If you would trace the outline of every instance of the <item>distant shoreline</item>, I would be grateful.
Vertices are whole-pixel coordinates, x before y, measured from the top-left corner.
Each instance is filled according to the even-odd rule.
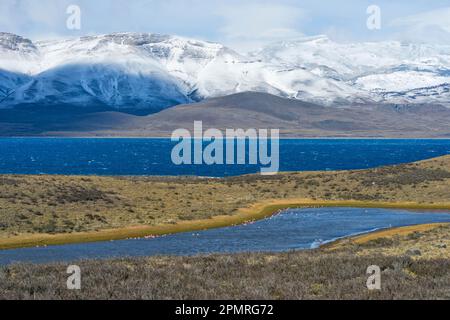
[[[295,137],[285,136],[280,135],[280,140],[450,140],[450,137],[366,137],[362,136],[348,137],[343,136],[333,137]],[[0,136],[0,139],[9,139],[7,138],[16,139],[150,139],[169,140],[172,138],[169,136],[103,136],[93,136],[89,135],[85,136],[63,136],[65,135],[57,136],[44,136]]]

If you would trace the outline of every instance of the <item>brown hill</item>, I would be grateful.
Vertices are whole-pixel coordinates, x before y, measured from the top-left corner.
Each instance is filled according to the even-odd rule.
[[[300,137],[399,137],[450,138],[450,109],[435,105],[362,105],[338,108],[321,106],[296,100],[280,98],[272,95],[261,93],[247,92],[208,100],[198,103],[173,107],[152,115],[138,116],[115,112],[101,112],[86,114],[79,114],[73,117],[66,117],[62,120],[38,125],[27,123],[23,129],[18,123],[2,123],[0,131],[1,135],[28,135],[81,136],[169,136],[177,127],[192,130],[194,121],[203,121],[204,128],[216,128],[220,129],[231,128],[278,128],[283,136]]]

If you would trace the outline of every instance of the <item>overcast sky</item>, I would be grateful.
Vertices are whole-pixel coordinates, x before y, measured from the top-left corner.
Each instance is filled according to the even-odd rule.
[[[34,39],[43,39],[126,31],[172,34],[220,42],[242,50],[272,41],[324,34],[337,41],[372,41],[398,39],[419,42],[429,42],[450,43],[450,7],[449,0],[375,0],[371,1],[361,0],[296,0],[247,1],[243,0],[57,0],[0,0],[0,31],[11,32]],[[67,15],[66,10],[69,5],[78,5],[81,10],[81,30],[69,30],[66,26]],[[381,30],[369,30],[365,24],[369,16],[366,12],[369,5],[377,5],[381,10]]]

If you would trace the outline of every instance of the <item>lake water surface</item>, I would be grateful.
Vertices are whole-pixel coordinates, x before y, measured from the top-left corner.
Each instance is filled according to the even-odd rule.
[[[0,174],[52,174],[123,175],[191,175],[220,177],[260,172],[260,165],[189,165],[175,166],[171,160],[171,150],[176,143],[166,139],[129,139],[49,138],[0,138]],[[410,162],[450,154],[450,140],[402,140],[370,139],[281,139],[280,144],[280,171],[336,170],[359,169]]]
[[[217,253],[260,252],[268,251],[273,252],[315,248],[319,245],[339,238],[384,228],[439,222],[450,222],[450,212],[420,212],[391,209],[331,208],[317,208],[313,209],[289,209],[280,214],[250,224],[202,231],[176,234],[150,239],[138,239],[32,248],[17,249],[0,251],[0,264],[8,264],[16,262],[26,262],[41,263],[59,261],[73,261],[83,259],[150,256],[159,255],[191,255]]]

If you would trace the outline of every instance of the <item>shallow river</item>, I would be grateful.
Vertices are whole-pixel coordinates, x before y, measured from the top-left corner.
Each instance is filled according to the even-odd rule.
[[[176,234],[150,239],[136,239],[91,243],[7,250],[0,251],[0,264],[7,264],[17,262],[28,262],[41,263],[59,261],[70,261],[85,259],[163,255],[194,255],[199,254],[271,251],[272,252],[314,248],[321,244],[343,237],[385,228],[436,222],[450,222],[450,211],[433,212],[429,211],[411,211],[391,209],[330,208],[316,208],[314,209],[291,209],[269,218],[245,225],[194,232]]]

